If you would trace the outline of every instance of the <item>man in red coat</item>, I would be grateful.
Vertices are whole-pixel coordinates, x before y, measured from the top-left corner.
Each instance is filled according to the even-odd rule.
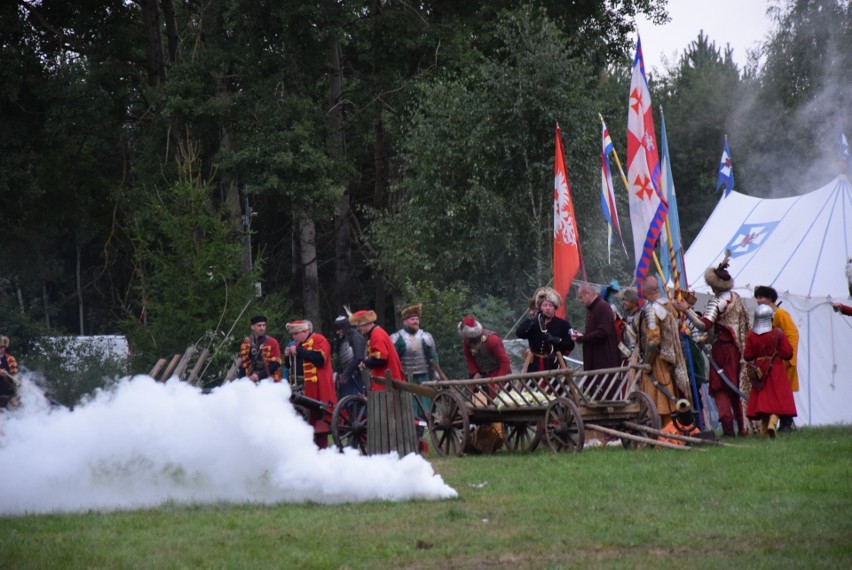
[[[760,421],[761,433],[771,438],[775,438],[779,417],[785,416],[795,417],[797,412],[792,391],[783,361],[791,359],[793,355],[793,348],[781,329],[772,327],[773,311],[770,305],[760,305],[755,309],[753,326],[746,339],[743,358],[757,365],[762,372],[763,386],[751,386],[746,413],[749,419]]]
[[[312,323],[306,319],[287,323],[287,331],[292,336],[294,344],[284,348],[288,366],[294,359],[296,368],[294,372],[304,377],[304,396],[336,406],[337,398],[333,380],[333,368],[331,358],[331,347],[327,339],[319,333],[314,333]],[[314,429],[314,439],[318,448],[327,448],[330,426],[324,410],[311,410],[309,421]]]
[[[406,381],[398,354],[387,332],[375,323],[377,316],[373,310],[362,310],[351,315],[349,321],[367,340],[366,355],[357,355],[363,358],[359,368],[364,369],[369,369],[371,376],[384,378],[386,371],[390,371],[391,377],[401,381]],[[385,387],[379,383],[371,382],[370,391],[384,391]]]
[[[251,326],[252,334],[243,341],[240,348],[240,367],[239,371],[240,377],[247,377],[256,382],[269,377],[274,382],[281,382],[281,355],[279,343],[272,337],[266,335],[267,321],[266,317],[262,315],[256,315],[251,318]]]

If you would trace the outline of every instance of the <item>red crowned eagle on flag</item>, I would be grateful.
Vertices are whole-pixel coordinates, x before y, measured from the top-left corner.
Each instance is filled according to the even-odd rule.
[[[554,205],[553,256],[554,288],[564,299],[567,295],[571,284],[580,267],[579,241],[573,204],[570,193],[570,188],[562,150],[560,129],[557,124],[554,176]],[[556,314],[561,317],[565,317],[565,303],[561,303]]]

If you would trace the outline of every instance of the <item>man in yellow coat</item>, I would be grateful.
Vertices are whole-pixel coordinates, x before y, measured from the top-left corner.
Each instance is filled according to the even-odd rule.
[[[799,333],[790,314],[779,306],[777,290],[768,286],[757,286],[754,291],[755,300],[760,305],[770,305],[774,311],[772,324],[773,328],[780,328],[793,349],[792,359],[783,361],[792,391],[797,393],[799,389],[797,366],[797,360]],[[779,431],[784,432],[792,432],[793,424],[793,416],[782,416]]]

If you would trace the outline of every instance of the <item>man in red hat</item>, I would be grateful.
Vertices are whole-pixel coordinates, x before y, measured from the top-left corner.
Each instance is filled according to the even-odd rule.
[[[511,364],[501,339],[495,332],[486,329],[471,315],[465,315],[457,327],[463,339],[463,352],[471,378],[477,379],[482,378],[491,378],[511,374]]]
[[[304,396],[325,403],[336,405],[337,399],[333,379],[333,368],[331,358],[331,347],[327,339],[319,333],[314,333],[312,322],[305,320],[299,320],[286,324],[287,331],[292,336],[294,344],[285,348],[285,366],[294,366],[295,373],[304,379]],[[327,448],[330,426],[324,410],[311,410],[309,420],[314,429],[314,440],[317,448]]]
[[[242,342],[240,350],[241,365],[239,371],[240,377],[247,377],[256,382],[269,377],[275,382],[281,382],[281,353],[279,344],[275,338],[266,335],[267,321],[266,317],[262,315],[256,315],[251,318],[251,326],[252,334]]]
[[[377,316],[373,310],[362,310],[351,315],[349,321],[367,340],[366,354],[359,366],[362,370],[369,369],[371,376],[384,378],[386,371],[390,371],[391,377],[401,381],[405,381],[400,359],[387,332],[375,323]],[[383,391],[386,387],[377,383],[371,383],[370,390],[375,391]]]

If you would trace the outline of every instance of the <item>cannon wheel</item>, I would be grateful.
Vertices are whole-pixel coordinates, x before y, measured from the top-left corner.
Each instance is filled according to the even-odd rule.
[[[541,440],[541,433],[536,422],[503,422],[504,436],[508,450],[514,452],[535,451]]]
[[[573,401],[561,397],[551,401],[545,412],[544,431],[544,438],[553,452],[568,451],[576,452],[582,450],[585,436],[583,422],[580,411]]]
[[[367,401],[365,397],[360,395],[349,395],[340,400],[334,409],[332,416],[331,430],[333,439],[336,445],[341,451],[348,446],[360,450],[362,454],[366,454],[367,446]]]
[[[469,439],[470,424],[468,412],[462,399],[455,393],[443,389],[432,399],[428,421],[430,436],[433,446],[441,455],[453,455],[462,456]]]
[[[661,429],[661,421],[654,403],[648,395],[643,392],[635,391],[628,396],[628,401],[639,405],[640,410],[632,420],[634,423],[653,428],[657,430]],[[624,438],[620,440],[625,449],[634,449],[646,447],[646,444],[641,443]],[[635,435],[647,436],[646,433],[636,430],[626,428],[621,431]]]

